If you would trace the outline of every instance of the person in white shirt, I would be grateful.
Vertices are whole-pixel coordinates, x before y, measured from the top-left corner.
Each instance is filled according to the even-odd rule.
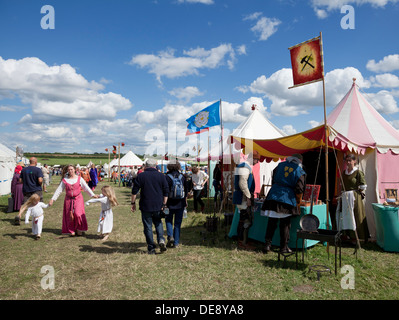
[[[201,198],[201,194],[204,187],[209,178],[209,176],[204,172],[197,167],[193,167],[192,170],[192,181],[193,185],[194,201],[194,208],[195,212],[198,212],[198,204],[202,205],[201,206],[201,212],[204,212],[205,205]]]
[[[43,208],[48,208],[49,205],[44,203],[40,201],[40,196],[37,194],[33,194],[21,207],[19,213],[19,217],[20,219],[22,214],[27,208],[27,212],[25,216],[25,224],[29,224],[29,217],[32,217],[32,232],[36,240],[40,239],[41,237],[43,222],[44,218],[43,213]]]
[[[102,192],[97,199],[91,199],[85,203],[88,205],[91,203],[100,202],[101,204],[101,210],[99,220],[98,231],[102,237],[102,241],[106,241],[109,237],[109,235],[113,228],[113,215],[112,206],[118,205],[118,203],[113,188],[109,186],[103,186],[101,190]]]
[[[49,184],[49,174],[50,172],[48,168],[47,164],[44,164],[44,165],[41,170],[42,170],[43,176],[43,180],[42,187],[44,192],[47,192],[47,187]]]

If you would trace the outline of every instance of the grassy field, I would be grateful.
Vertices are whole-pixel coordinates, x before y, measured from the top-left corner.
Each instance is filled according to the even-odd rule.
[[[108,162],[108,154],[75,154],[71,155],[67,154],[28,154],[28,153],[24,156],[29,159],[32,155],[38,159],[38,163],[41,163],[42,165],[47,164],[50,166],[58,165],[62,166],[64,165],[75,164],[75,165],[79,164],[82,166],[86,166],[90,161],[96,165],[103,165]],[[113,161],[113,156],[112,154],[110,160]],[[123,156],[121,154],[121,159]]]
[[[86,207],[89,229],[83,237],[70,237],[61,235],[63,195],[45,212],[42,239],[34,240],[31,234],[31,226],[23,223],[19,226],[13,225],[15,213],[6,213],[7,197],[0,197],[0,300],[127,300],[268,300],[272,299],[293,300],[399,300],[399,255],[382,251],[375,243],[366,244],[356,258],[353,254],[353,248],[342,248],[342,264],[353,267],[355,289],[342,289],[341,282],[345,274],[334,275],[334,249],[330,248],[330,258],[328,259],[326,247],[320,244],[308,249],[304,264],[300,263],[299,268],[295,269],[295,256],[289,257],[286,267],[277,261],[277,253],[263,254],[259,251],[239,250],[236,242],[226,236],[229,230],[222,225],[216,234],[207,234],[204,225],[207,215],[193,213],[191,201],[188,216],[183,222],[180,248],[167,250],[164,254],[147,255],[140,212],[132,213],[130,209],[130,189],[112,184],[115,188],[120,205],[114,208],[114,229],[109,239],[105,242],[100,241],[96,231],[100,207],[98,203]],[[54,273],[54,289],[42,289],[41,282],[46,273],[41,273],[43,266],[52,266]],[[309,266],[317,264],[327,265],[333,270],[332,274],[323,274],[318,282],[315,272],[309,272]],[[48,202],[59,182],[59,178],[55,178],[44,196],[44,203]],[[100,186],[108,182],[101,182],[95,193],[100,193]]]

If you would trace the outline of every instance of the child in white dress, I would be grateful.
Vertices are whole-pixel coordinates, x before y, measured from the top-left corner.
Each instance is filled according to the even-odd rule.
[[[101,204],[101,211],[99,219],[98,231],[102,237],[102,241],[107,240],[113,228],[113,214],[112,207],[118,205],[113,188],[109,186],[103,186],[101,190],[103,194],[100,194],[99,198],[95,199],[91,199],[85,203],[88,205],[91,203],[100,202]]]
[[[25,216],[25,224],[29,224],[29,217],[32,216],[32,232],[36,240],[40,239],[41,237],[43,223],[44,215],[43,208],[48,208],[49,205],[42,202],[40,202],[40,196],[34,193],[21,207],[18,215],[20,219],[22,214],[27,208],[27,212]]]

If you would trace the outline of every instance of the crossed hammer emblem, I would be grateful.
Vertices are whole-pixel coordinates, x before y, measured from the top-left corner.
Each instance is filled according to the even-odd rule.
[[[303,57],[300,63],[303,64],[303,67],[301,71],[303,71],[306,66],[308,65],[314,69],[315,67],[308,61],[311,60],[312,56],[312,54],[308,56],[306,55]]]

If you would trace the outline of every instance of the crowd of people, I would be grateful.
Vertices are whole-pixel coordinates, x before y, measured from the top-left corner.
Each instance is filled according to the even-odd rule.
[[[12,196],[14,200],[14,211],[19,211],[16,220],[16,224],[20,223],[22,215],[26,210],[25,223],[29,223],[29,219],[32,218],[32,233],[35,239],[40,239],[42,230],[45,209],[53,205],[65,190],[62,220],[62,234],[73,236],[82,236],[88,229],[88,225],[84,207],[97,202],[101,203],[101,209],[97,231],[103,241],[107,240],[113,228],[113,216],[112,207],[118,205],[114,190],[111,186],[103,186],[99,195],[94,193],[99,181],[103,178],[98,172],[94,164],[89,168],[77,168],[72,165],[65,166],[61,173],[61,181],[51,198],[48,204],[43,203],[43,192],[47,192],[51,174],[46,164],[41,169],[37,165],[37,159],[33,156],[29,161],[29,166],[24,168],[19,165],[15,168],[12,190]],[[134,168],[129,173],[129,180],[127,174],[122,176],[127,186],[132,187],[132,211],[136,212],[136,196],[140,193],[139,208],[141,212],[145,238],[147,242],[148,253],[153,254],[158,243],[162,253],[168,248],[179,248],[181,227],[184,213],[187,209],[187,197],[193,187],[200,191],[204,189],[209,177],[206,173],[195,168],[192,175],[182,174],[179,162],[168,164],[166,174],[161,173],[155,160],[149,159],[142,168]],[[202,193],[196,192],[194,203],[200,203],[203,212]],[[154,243],[152,232],[152,225],[154,223],[157,235],[157,244]],[[86,192],[91,199],[84,203],[82,192]],[[167,238],[165,240],[162,218],[165,219]],[[111,181],[118,182],[117,177],[113,176]]]
[[[73,165],[64,166],[61,175],[61,181],[48,204],[43,203],[43,192],[48,192],[47,188],[51,176],[46,164],[41,168],[37,167],[37,158],[31,157],[28,167],[16,166],[12,185],[12,196],[14,200],[14,210],[19,212],[15,223],[20,222],[22,213],[26,211],[25,222],[29,223],[29,217],[32,217],[32,232],[36,239],[40,239],[43,222],[43,210],[51,206],[65,190],[62,224],[62,234],[82,236],[88,229],[82,192],[86,192],[91,198],[86,205],[97,202],[101,203],[98,231],[103,241],[108,239],[113,227],[113,216],[112,207],[118,205],[112,186],[103,186],[99,195],[94,193],[98,183],[104,176],[99,173],[93,164],[90,169],[86,168],[79,170]],[[140,210],[148,252],[154,255],[157,245],[162,253],[168,248],[179,247],[181,228],[184,213],[187,209],[187,198],[193,192],[194,212],[204,212],[205,205],[201,198],[209,180],[209,175],[198,167],[193,167],[190,174],[182,174],[179,162],[168,163],[166,175],[160,171],[155,160],[149,158],[143,166],[120,175],[120,179],[125,181],[124,185],[131,187],[131,212]],[[271,249],[273,236],[278,224],[280,231],[280,253],[291,253],[288,246],[292,217],[300,216],[300,207],[306,184],[306,173],[302,165],[303,155],[295,154],[278,164],[272,175],[272,186],[265,199],[261,208],[263,215],[268,217],[263,253],[268,253]],[[348,207],[354,219],[356,228],[344,234],[352,241],[359,237],[367,241],[368,237],[368,230],[362,201],[366,187],[364,175],[356,166],[356,157],[350,153],[346,158],[346,168],[343,174],[342,192],[340,199],[344,196],[349,205],[340,205],[341,215]],[[237,230],[238,239],[245,242],[248,237],[248,232],[253,223],[253,216],[255,181],[252,169],[260,159],[259,152],[253,151],[246,160],[236,166],[234,177],[233,203],[239,209],[239,220]],[[223,197],[220,166],[217,164],[213,173],[213,186],[215,190],[215,203],[219,194]],[[152,225],[154,225],[157,239],[153,239]],[[112,175],[111,180],[118,183],[118,176]],[[166,225],[166,239],[164,235],[163,217]],[[135,201],[140,193],[138,208]]]

